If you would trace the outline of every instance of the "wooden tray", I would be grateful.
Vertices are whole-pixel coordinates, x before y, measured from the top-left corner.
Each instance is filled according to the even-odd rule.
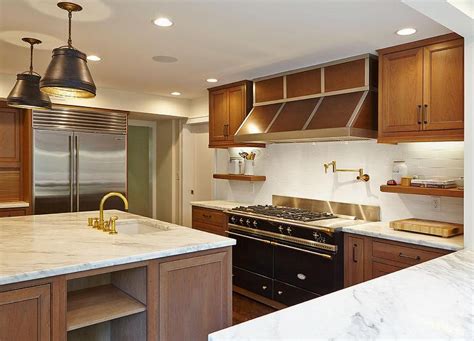
[[[463,234],[463,225],[454,223],[449,223],[436,221],[417,219],[413,218],[409,219],[398,220],[390,222],[390,227],[395,230],[399,230],[404,231],[420,233],[430,235],[438,236],[446,238],[451,237],[457,235]]]

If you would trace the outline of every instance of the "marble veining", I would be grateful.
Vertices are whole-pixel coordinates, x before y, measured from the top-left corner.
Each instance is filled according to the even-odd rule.
[[[13,208],[25,208],[29,207],[29,203],[28,202],[20,201],[17,201],[13,202],[1,202],[0,205],[0,209]]]
[[[191,202],[191,205],[194,206],[212,209],[221,210],[229,210],[236,207],[241,206],[248,206],[252,204],[246,203],[229,201],[217,200],[212,200],[210,201],[195,201]]]
[[[376,339],[422,339],[426,340],[445,339],[472,340],[474,335],[474,250],[462,250],[457,252],[366,282],[321,297],[214,333],[209,336],[209,341],[230,340],[280,340],[359,339],[363,340]]]
[[[6,218],[0,218],[0,285],[105,267],[205,250],[234,245],[235,240],[189,228],[147,218],[115,210],[109,210],[104,213],[106,219],[112,215],[118,215],[117,225],[138,222],[145,222],[150,226],[156,227],[157,233],[133,234],[120,233],[113,235],[99,231],[87,226],[87,217],[98,216],[98,212],[87,212],[29,216]]]
[[[372,222],[364,224],[344,227],[342,230],[345,232],[390,240],[402,242],[424,246],[437,248],[454,251],[463,249],[463,235],[446,238],[410,232],[393,230],[389,226],[389,222]]]

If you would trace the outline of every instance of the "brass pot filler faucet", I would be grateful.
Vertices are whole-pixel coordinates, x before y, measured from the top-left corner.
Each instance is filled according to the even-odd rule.
[[[336,162],[337,161],[332,161],[332,162],[324,164],[325,172],[327,174],[329,167],[332,166],[332,171],[333,173],[340,172],[358,172],[359,174],[356,179],[360,181],[368,182],[370,180],[370,176],[368,174],[364,174],[364,172],[363,168],[355,169],[337,169]]]
[[[111,192],[105,195],[104,195],[100,202],[100,207],[99,218],[95,217],[91,218],[88,218],[88,226],[98,229],[105,232],[109,232],[109,234],[117,234],[116,227],[116,220],[118,220],[118,216],[112,216],[108,221],[104,221],[104,205],[107,199],[111,197],[117,197],[121,198],[124,203],[125,210],[128,210],[128,201],[124,195],[118,192]]]

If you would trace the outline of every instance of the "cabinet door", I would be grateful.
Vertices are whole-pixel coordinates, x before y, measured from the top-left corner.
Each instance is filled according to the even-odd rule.
[[[231,323],[231,294],[232,290],[231,275],[230,250],[211,254],[161,263],[159,271],[160,284],[159,293],[159,326],[160,340],[206,340],[209,333],[228,327]]]
[[[43,285],[41,286],[31,287],[15,290],[0,293],[0,340],[25,340],[34,341],[32,340],[43,341],[50,340],[50,285]]]
[[[22,216],[26,215],[26,210],[24,209],[7,209],[3,210],[0,210],[0,217],[9,217]]]
[[[383,132],[402,132],[417,131],[421,130],[421,119],[423,79],[423,48],[419,48],[398,52],[390,53],[383,56],[382,67],[382,97],[381,114],[382,128]]]
[[[210,145],[212,142],[225,141],[229,133],[229,115],[228,94],[227,89],[219,90],[210,92],[210,115],[209,119],[210,125],[210,129],[209,133]]]
[[[423,122],[424,130],[436,130],[463,129],[464,123],[464,77],[463,56],[464,52],[462,39],[431,45],[424,48],[424,63]]]
[[[356,237],[349,235],[345,235],[344,246],[345,250],[344,251],[345,255],[344,266],[344,287],[346,287],[361,283],[364,281],[364,239],[360,237]]]
[[[12,108],[4,108],[0,107],[0,167],[20,167],[20,111]]]
[[[233,137],[240,126],[246,117],[246,113],[245,86],[237,86],[229,89],[228,88],[229,111],[229,134],[228,139],[233,141]]]

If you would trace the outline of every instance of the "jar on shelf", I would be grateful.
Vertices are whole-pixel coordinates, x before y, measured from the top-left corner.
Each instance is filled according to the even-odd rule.
[[[393,162],[392,173],[392,178],[399,186],[401,182],[402,177],[406,177],[408,174],[408,168],[405,162],[406,161],[395,161]]]

